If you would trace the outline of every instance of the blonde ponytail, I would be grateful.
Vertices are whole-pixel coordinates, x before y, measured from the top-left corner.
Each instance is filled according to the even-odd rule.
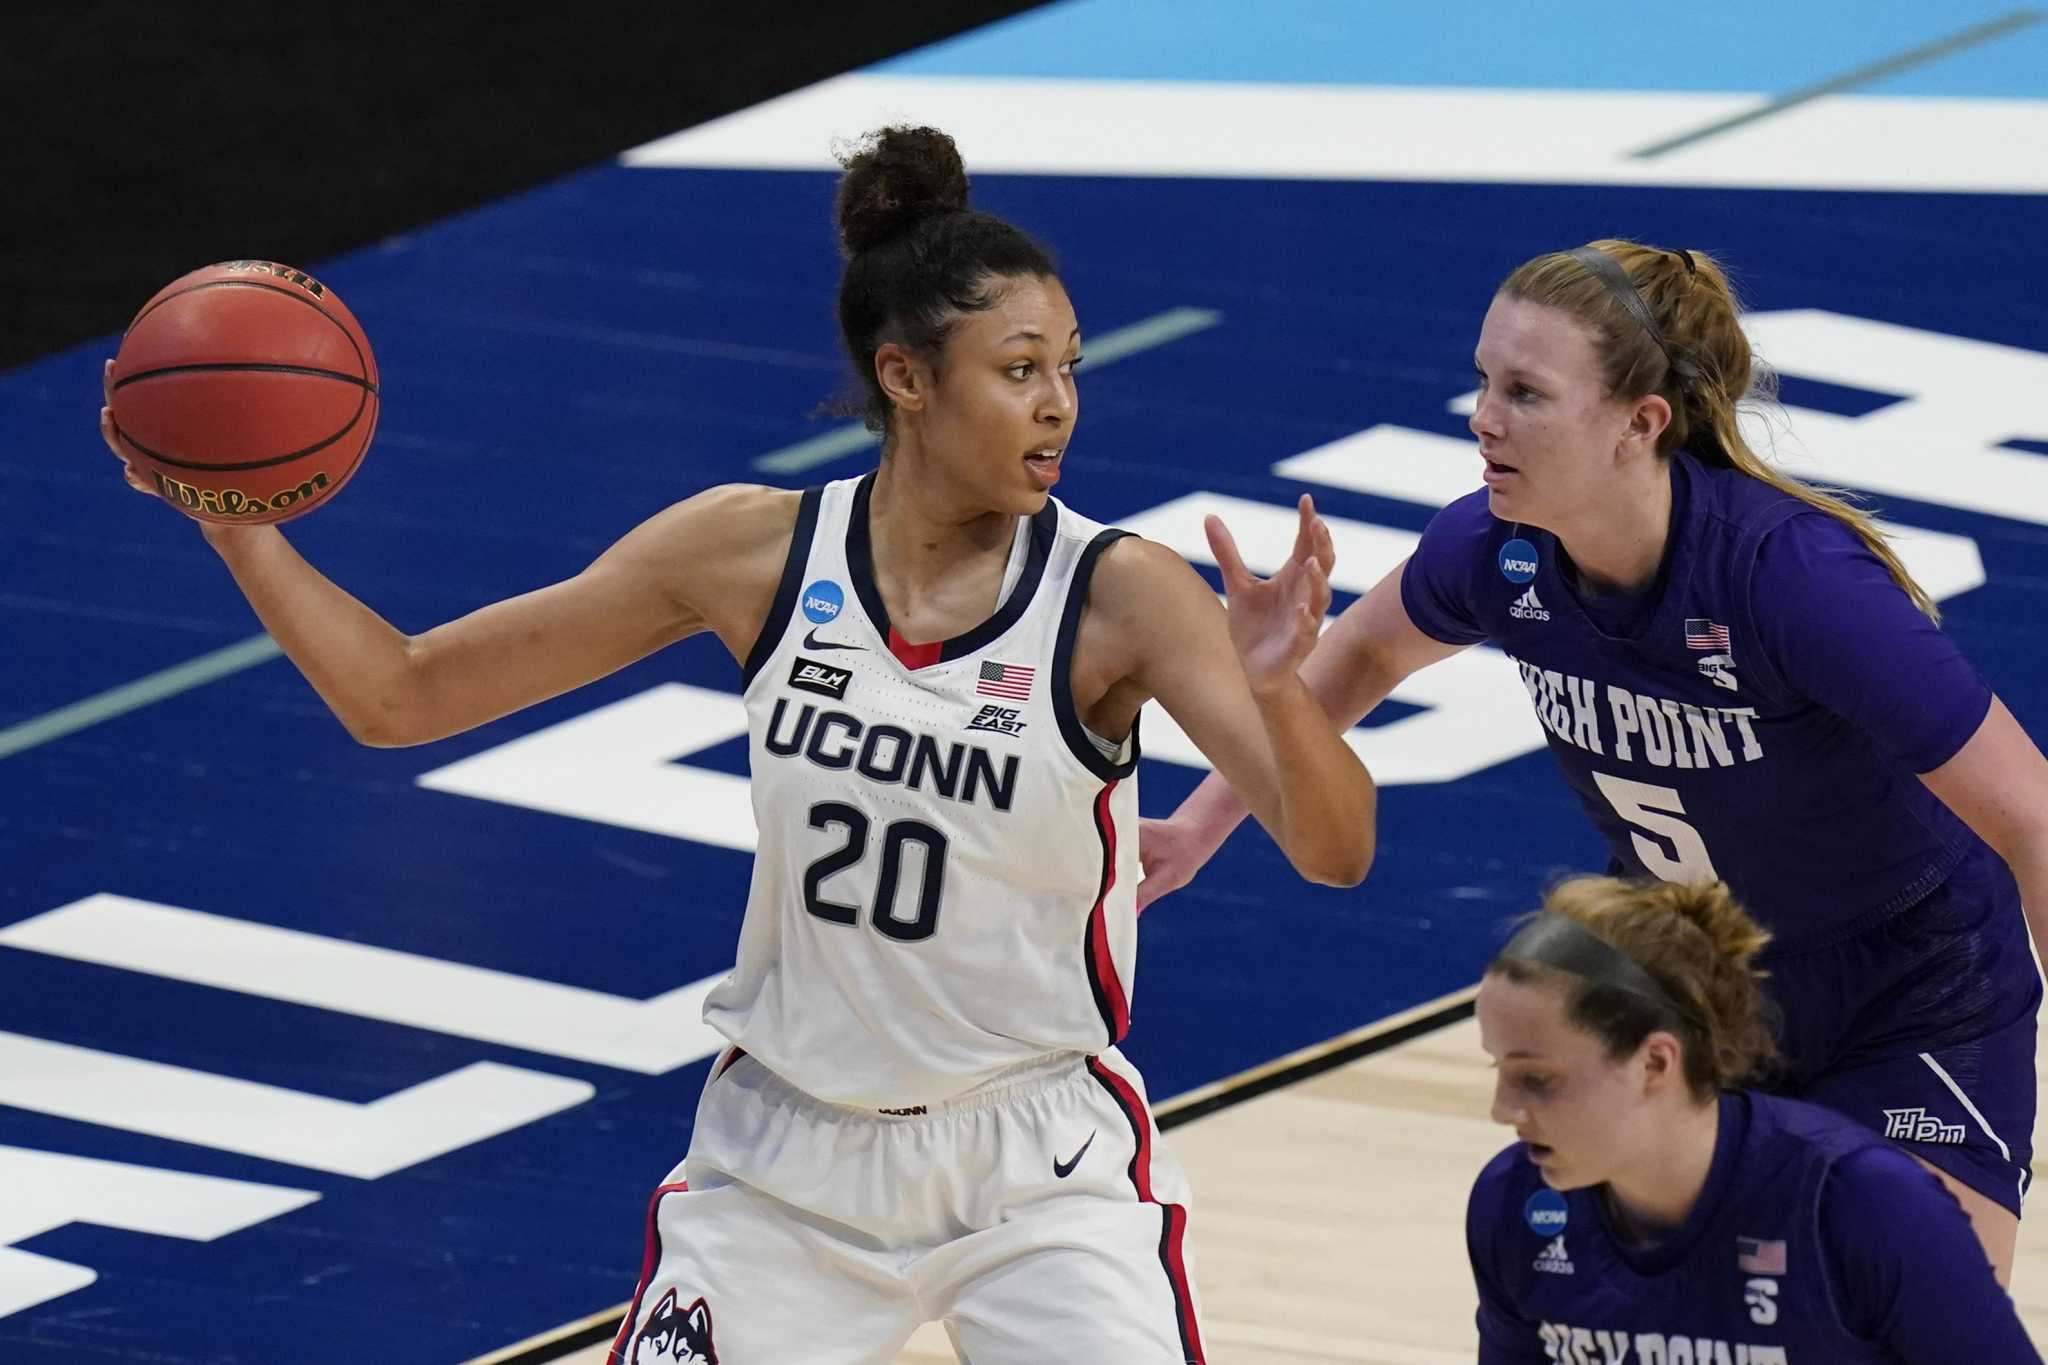
[[[1588,245],[1614,259],[1641,296],[1661,335],[1648,334],[1600,277],[1566,251],[1538,256],[1520,267],[1501,285],[1500,294],[1564,311],[1592,329],[1609,391],[1626,401],[1657,393],[1670,403],[1674,417],[1659,441],[1660,453],[1685,448],[1705,463],[1723,466],[1764,483],[1841,522],[1875,555],[1920,611],[1939,624],[1939,607],[1909,572],[1872,517],[1846,491],[1802,482],[1766,460],[1749,445],[1737,421],[1740,401],[1774,396],[1773,376],[1756,364],[1738,319],[1739,305],[1724,269],[1708,254],[1697,251],[1674,252],[1618,239],[1604,239]]]

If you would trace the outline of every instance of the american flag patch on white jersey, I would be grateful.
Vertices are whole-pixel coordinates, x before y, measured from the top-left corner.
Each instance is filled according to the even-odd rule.
[[[1035,671],[1032,667],[991,661],[980,664],[976,690],[977,694],[1015,700],[1028,700]]]

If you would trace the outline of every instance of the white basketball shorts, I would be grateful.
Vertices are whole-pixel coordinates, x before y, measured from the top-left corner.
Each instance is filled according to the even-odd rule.
[[[642,1278],[611,1355],[616,1365],[717,1361],[718,1365],[888,1365],[920,1324],[943,1320],[965,1365],[1043,1365],[1047,1360],[1123,1365],[1194,1365],[1205,1361],[1187,1250],[1188,1193],[1184,1173],[1160,1141],[1138,1072],[1113,1049],[1097,1056],[1062,1054],[1024,1064],[946,1102],[891,1112],[829,1104],[793,1088],[751,1057],[730,1048],[714,1065],[699,1106],[690,1152],[649,1202]]]

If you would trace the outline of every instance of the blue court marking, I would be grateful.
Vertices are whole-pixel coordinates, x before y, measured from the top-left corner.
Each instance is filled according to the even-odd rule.
[[[1584,0],[1541,6],[1502,5],[1492,0],[1451,0],[1438,4],[1358,4],[1335,0],[1067,0],[871,67],[888,74],[1481,87],[1528,89],[1778,92],[1801,88],[2027,6],[2008,0],[1956,0],[1936,7],[1900,0],[1808,0],[1794,6],[1759,0],[1710,5],[1670,3],[1627,6]],[[2048,98],[2048,30],[2036,25],[1995,42],[1869,87],[1874,94]]]
[[[52,740],[280,656],[283,650],[265,633],[174,666],[20,724],[0,730],[0,759]]]
[[[2041,15],[2035,10],[2020,10],[1980,23],[1794,90],[1782,92],[1752,108],[1658,140],[1631,153],[1637,159],[1648,160],[1789,112],[1806,104],[1832,96],[1868,91],[1892,79],[1902,79],[1953,56],[1994,45],[2040,23]]]
[[[2037,4],[2013,8],[2032,16],[2035,21],[1995,42],[1974,46],[1942,58],[1940,62],[1871,84],[1866,93],[1881,95],[2040,99],[2048,96],[2048,10]],[[1956,27],[1966,24],[1974,7],[1957,7]]]

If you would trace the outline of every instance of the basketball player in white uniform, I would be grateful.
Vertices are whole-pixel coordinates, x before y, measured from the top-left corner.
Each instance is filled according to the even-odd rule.
[[[1374,788],[1296,674],[1327,609],[1330,539],[1304,498],[1294,556],[1270,581],[1249,576],[1220,522],[1209,527],[1231,609],[1170,551],[1079,518],[1049,496],[1077,416],[1078,326],[1046,250],[1010,224],[966,209],[967,180],[951,140],[931,129],[884,129],[850,159],[837,211],[848,260],[839,317],[885,452],[875,473],[804,492],[728,486],[683,501],[627,535],[579,576],[408,639],[304,563],[273,527],[204,527],[266,625],[355,735],[374,744],[424,743],[568,690],[692,633],[714,630],[743,666],[759,845],[735,970],[710,997],[705,1017],[733,1043],[711,1066],[687,1157],[651,1200],[640,1284],[613,1350],[622,1364],[881,1365],[923,1321],[944,1320],[970,1365],[1165,1365],[1206,1360],[1188,1271],[1186,1182],[1154,1130],[1141,1079],[1114,1047],[1129,1025],[1135,940],[1137,712],[1154,696],[1240,791],[1304,876],[1341,885],[1362,879],[1373,852]]]

